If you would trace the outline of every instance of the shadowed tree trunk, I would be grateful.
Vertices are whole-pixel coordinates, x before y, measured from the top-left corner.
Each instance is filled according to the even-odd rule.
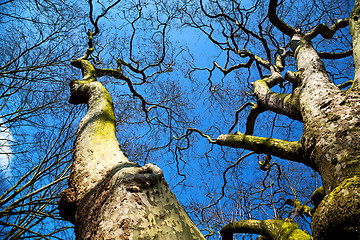
[[[80,123],[74,147],[73,162],[72,169],[69,180],[69,188],[62,193],[60,203],[60,212],[63,217],[75,224],[75,234],[77,239],[196,239],[205,239],[179,203],[164,179],[162,170],[155,165],[150,163],[142,167],[129,161],[127,157],[123,154],[115,135],[115,119],[111,97],[101,83],[96,81],[97,71],[87,60],[88,53],[82,58],[72,61],[72,65],[81,69],[83,73],[83,80],[74,80],[70,82],[71,93],[70,102],[74,104],[86,103],[88,107],[87,113]]]

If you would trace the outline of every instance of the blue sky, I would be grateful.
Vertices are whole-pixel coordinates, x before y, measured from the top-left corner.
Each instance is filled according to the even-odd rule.
[[[109,78],[98,79],[107,86],[115,102],[115,107],[119,113],[138,114],[133,118],[129,117],[129,125],[119,125],[119,140],[124,145],[135,138],[134,145],[149,144],[144,147],[156,146],[167,143],[171,138],[173,141],[170,147],[153,154],[149,161],[153,161],[162,168],[171,188],[175,186],[174,191],[182,204],[187,205],[195,203],[205,206],[212,202],[220,196],[223,183],[223,171],[230,166],[240,157],[249,152],[235,149],[223,148],[209,144],[207,140],[194,133],[192,143],[192,148],[187,151],[181,151],[184,155],[182,160],[174,158],[175,146],[185,146],[185,141],[177,142],[172,139],[171,133],[178,137],[184,133],[187,127],[196,128],[209,134],[213,139],[222,133],[226,133],[235,120],[234,114],[239,107],[252,97],[242,95],[244,90],[248,90],[249,82],[257,80],[258,74],[253,74],[251,79],[247,79],[247,73],[229,74],[225,79],[219,70],[215,70],[212,77],[213,87],[209,91],[209,72],[203,70],[194,72],[191,78],[186,78],[181,70],[195,66],[201,68],[212,68],[214,60],[218,61],[220,65],[224,63],[226,55],[210,42],[208,38],[196,30],[187,28],[181,30],[173,28],[169,32],[170,40],[179,42],[178,46],[186,48],[194,56],[190,59],[186,50],[178,56],[179,67],[173,72],[165,74],[152,83],[158,87],[140,85],[135,87],[148,101],[157,100],[153,93],[160,93],[171,83],[174,88],[179,86],[179,95],[184,94],[189,96],[180,96],[179,100],[184,100],[192,108],[187,117],[194,122],[190,124],[176,125],[176,134],[166,129],[155,131],[141,122],[145,119],[140,117],[139,106],[141,101],[132,97],[123,82]],[[260,181],[266,178],[267,182],[276,181],[276,170],[267,177],[265,172],[259,171],[257,161],[262,159],[255,155],[244,160],[226,175],[228,183],[226,190],[230,197],[223,198],[217,207],[224,209],[224,214],[236,203],[235,194],[239,198],[246,196],[240,191],[258,187]],[[95,50],[104,61],[104,65],[115,67],[115,58],[121,56],[128,60],[128,56],[126,52],[131,28],[123,24],[116,24],[115,17],[123,15],[115,10],[109,12],[109,18],[100,20],[102,34],[95,39]],[[272,122],[278,126],[271,136],[279,138],[286,138],[288,133],[281,130],[290,122],[288,118],[280,118],[274,114],[264,115],[259,118],[256,127],[255,134],[259,136],[270,136]],[[69,94],[68,88],[64,87],[70,79],[81,78],[80,71],[71,67],[68,61],[62,69],[62,76],[51,80],[65,89],[60,97],[67,99]],[[312,176],[310,171],[303,170],[301,166],[295,165],[290,166],[285,161],[274,159],[284,166],[289,174],[293,167],[299,170],[299,175],[287,175],[292,181],[307,176],[313,187],[320,182],[318,176]],[[71,44],[75,43],[81,45],[77,50],[76,56],[81,57],[86,48],[87,40],[84,28],[78,28],[68,41]],[[6,127],[1,126],[0,145],[2,152],[12,152],[6,145],[13,137]],[[300,138],[302,125],[295,122],[291,125],[293,129],[289,137],[292,141]],[[234,130],[244,132],[245,125],[244,121],[249,109],[241,113],[241,119]],[[0,167],[7,165],[9,159],[0,153]],[[147,54],[149,49],[139,47],[136,51],[140,57]],[[129,157],[142,163],[144,155],[139,154],[140,159],[134,154]],[[166,119],[166,111],[160,111],[156,112],[159,118]],[[249,217],[234,211],[234,218]],[[92,27],[85,15],[85,25],[88,29]],[[266,216],[273,217],[273,212],[264,210]],[[178,185],[184,178],[178,172],[187,176],[186,181]],[[263,193],[272,194],[273,189],[268,189]],[[79,3],[86,9],[87,1]],[[70,105],[63,105],[64,109],[68,110]],[[143,40],[140,35],[138,42],[141,44]],[[50,118],[46,119],[50,123],[55,120]],[[246,211],[240,207],[236,211]],[[40,152],[39,159],[44,154]],[[88,12],[84,11],[83,16]]]

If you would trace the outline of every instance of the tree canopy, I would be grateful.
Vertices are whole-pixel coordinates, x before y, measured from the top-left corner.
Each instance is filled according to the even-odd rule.
[[[331,234],[352,237],[359,227],[359,219],[349,213],[358,214],[357,200],[359,157],[359,89],[357,53],[359,3],[352,1],[308,0],[304,1],[282,0],[225,1],[221,0],[199,1],[165,1],[161,0],[115,1],[90,0],[84,1],[9,0],[0,3],[1,44],[0,67],[0,124],[1,128],[0,157],[4,155],[2,175],[3,182],[0,193],[0,236],[4,239],[66,239],[73,237],[72,226],[58,215],[59,193],[66,188],[77,127],[87,111],[86,107],[69,103],[85,103],[72,95],[68,85],[74,78],[83,81],[99,80],[109,92],[114,106],[117,140],[131,162],[143,165],[154,163],[162,169],[166,180],[191,219],[207,238],[216,239],[221,233],[224,239],[232,239],[233,233],[245,239],[254,239],[259,235],[272,239],[288,239],[277,237],[299,234],[298,239],[312,239],[306,231],[315,234],[315,239],[327,239]],[[356,202],[355,206],[340,201],[347,196],[346,190],[351,192],[349,200]],[[334,202],[344,205],[343,212]]]

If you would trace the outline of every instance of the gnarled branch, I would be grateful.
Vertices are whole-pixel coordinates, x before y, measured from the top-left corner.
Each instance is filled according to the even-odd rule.
[[[256,118],[263,112],[264,112],[264,109],[258,106],[260,105],[256,104],[251,109],[249,114],[247,118],[246,125],[246,130],[245,134],[248,135],[253,135]]]
[[[347,57],[352,55],[353,54],[353,50],[352,49],[338,53],[335,53],[321,52],[318,53],[321,58],[324,59],[339,59]]]
[[[319,24],[307,33],[306,32],[305,36],[311,39],[315,38],[319,33],[320,35],[326,39],[331,39],[338,29],[346,27],[349,25],[349,19],[347,18],[343,19],[339,19],[336,23],[329,27],[327,25],[323,24]]]
[[[269,3],[268,11],[268,15],[270,22],[276,26],[281,32],[291,37],[297,32],[296,29],[295,29],[287,24],[281,19],[277,16],[276,11],[276,9],[278,5],[278,0],[270,0]]]
[[[284,81],[280,73],[276,71],[274,67],[271,67],[272,73],[270,77],[264,79],[258,80],[253,83],[254,89],[254,93],[257,99],[257,102],[260,107],[266,110],[270,110],[276,113],[280,114],[285,115],[295,120],[302,122],[302,117],[300,112],[299,105],[296,98],[293,94],[280,94],[272,92],[270,88]]]
[[[232,233],[249,233],[258,234],[267,237],[271,239],[284,240],[294,239],[299,240],[309,240],[313,239],[310,234],[304,231],[300,230],[298,225],[294,221],[290,219],[286,219],[282,220],[242,220],[228,224],[223,227],[220,232],[223,237],[223,240],[232,240]]]

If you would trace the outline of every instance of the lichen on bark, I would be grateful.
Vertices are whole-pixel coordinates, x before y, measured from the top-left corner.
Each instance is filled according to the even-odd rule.
[[[254,82],[254,94],[263,111],[269,110],[303,122],[304,124],[302,136],[299,142],[288,142],[276,139],[259,137],[243,134],[229,134],[221,135],[216,143],[223,146],[237,147],[280,157],[289,160],[303,163],[319,173],[323,183],[322,193],[314,195],[315,205],[312,222],[312,230],[314,239],[359,239],[360,213],[359,179],[360,173],[360,109],[359,66],[360,49],[359,45],[360,27],[360,1],[356,0],[350,19],[339,19],[332,26],[328,27],[324,24],[319,24],[305,34],[301,30],[293,28],[280,19],[276,15],[277,0],[270,0],[269,7],[269,19],[281,32],[287,35],[292,39],[290,45],[293,51],[297,66],[297,73],[288,72],[283,79],[276,66],[271,69],[271,76]],[[355,75],[350,88],[344,91],[338,88],[330,79],[320,55],[312,44],[312,39],[319,35],[325,38],[331,38],[338,29],[347,27],[349,23],[353,42],[353,51],[355,67]],[[287,78],[293,85],[292,94],[282,95],[272,92],[270,88]]]
[[[87,59],[92,50],[92,35],[90,31],[89,38],[89,48],[83,57],[72,61],[72,65],[80,69],[83,74],[83,80],[74,80],[70,82],[71,93],[70,102],[74,104],[87,104],[88,108],[87,113],[80,122],[74,146],[73,162],[69,179],[69,188],[62,192],[59,207],[61,215],[67,220],[75,224],[75,234],[77,239],[131,239],[135,240],[142,239],[205,239],[170,190],[161,170],[155,165],[150,163],[142,167],[129,161],[122,151],[116,138],[115,129],[116,121],[112,101],[109,93],[101,83],[96,81],[99,71],[104,75],[107,71],[96,70]]]
[[[312,220],[314,224],[312,230],[317,239],[360,239],[360,176],[356,175],[346,179],[327,195],[326,195],[317,208],[314,216]]]
[[[296,224],[294,220],[290,219],[277,220],[273,219],[267,220],[242,220],[225,225],[220,232],[224,240],[232,240],[232,233],[249,233],[258,234],[262,236],[267,237],[267,239],[282,240],[311,240],[313,239],[309,233],[305,231],[300,230],[298,224]]]
[[[302,145],[300,142],[294,141],[291,142],[272,138],[267,138],[259,137],[243,134],[239,132],[235,134],[227,134],[221,135],[217,138],[216,143],[222,146],[227,146],[237,148],[242,148],[246,149],[260,153],[271,154],[282,158],[291,160],[303,163],[302,152]]]

